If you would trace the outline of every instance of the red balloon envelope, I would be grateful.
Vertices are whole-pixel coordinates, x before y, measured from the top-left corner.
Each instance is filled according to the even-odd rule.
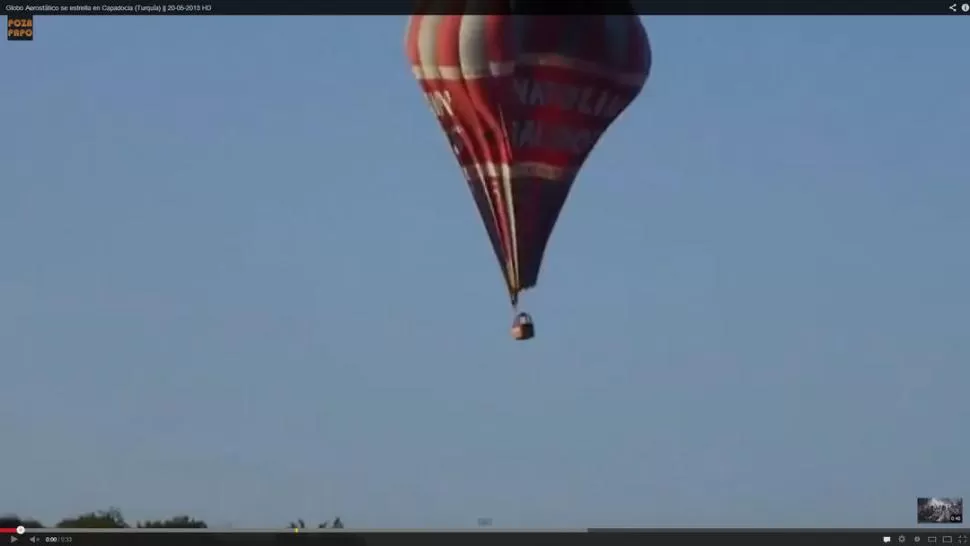
[[[414,15],[409,20],[405,45],[412,70],[449,140],[469,184],[499,262],[503,270],[513,305],[517,305],[519,292],[536,284],[544,251],[577,172],[605,130],[637,96],[646,81],[651,65],[651,53],[645,29],[636,15],[518,15],[503,9],[504,15]],[[451,0],[456,7],[462,7],[460,0]]]

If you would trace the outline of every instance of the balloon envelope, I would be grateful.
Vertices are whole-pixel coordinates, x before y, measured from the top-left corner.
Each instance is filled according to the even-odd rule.
[[[501,15],[460,14],[452,15],[414,15],[409,19],[406,37],[406,52],[416,79],[447,137],[466,178],[504,276],[513,304],[517,302],[519,292],[536,284],[546,246],[579,169],[608,126],[625,110],[642,89],[651,67],[651,52],[645,29],[636,15],[524,15],[511,13],[514,2],[498,2],[505,5]],[[470,4],[452,0],[456,8]]]

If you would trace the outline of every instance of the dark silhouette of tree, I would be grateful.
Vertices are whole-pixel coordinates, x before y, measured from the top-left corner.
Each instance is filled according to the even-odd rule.
[[[26,528],[43,528],[43,525],[39,521],[28,518],[21,518],[15,514],[6,514],[4,515],[0,515],[0,528],[15,528],[19,526],[22,526]]]
[[[55,526],[61,528],[128,528],[132,526],[126,521],[119,509],[113,507],[105,510],[84,513],[77,516],[63,519]],[[135,523],[135,527],[148,529],[167,528],[199,529],[208,528],[206,522],[187,515],[179,515],[163,520],[146,520]],[[34,519],[22,518],[14,513],[0,515],[0,528],[14,528],[20,526],[28,528],[44,528],[44,524]],[[315,526],[321,529],[344,529],[344,524],[339,516],[331,520],[326,520]],[[302,518],[289,523],[289,528],[307,529],[307,523]],[[357,537],[347,536],[348,544],[359,546],[363,544]]]
[[[340,529],[344,527],[340,517],[336,517],[333,521],[327,520],[317,525],[317,528],[331,528]],[[306,529],[306,524],[303,519],[299,519],[294,522],[289,522],[289,528],[298,529]]]
[[[327,537],[326,542],[329,546],[368,546],[365,540],[361,535],[354,533],[335,533],[331,536]],[[317,529],[344,529],[344,524],[339,516],[331,520],[327,520],[317,525]],[[280,534],[271,539],[273,543],[282,546],[291,544],[292,537],[284,534]],[[289,524],[289,528],[302,529],[308,528],[306,523],[303,519],[299,519]]]
[[[138,523],[137,528],[208,528],[207,524],[203,520],[198,520],[186,515],[180,515],[164,520],[150,520]]]
[[[67,518],[59,522],[55,527],[64,528],[125,528],[130,527],[125,521],[120,511],[116,508],[109,508],[108,510],[86,513],[73,518]]]

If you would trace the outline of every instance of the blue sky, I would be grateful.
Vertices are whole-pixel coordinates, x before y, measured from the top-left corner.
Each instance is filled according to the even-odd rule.
[[[610,130],[587,162],[551,242],[538,288],[524,297],[539,329],[535,341],[515,344],[507,334],[510,316],[501,276],[460,173],[405,63],[402,17],[212,18],[41,18],[32,43],[0,43],[0,102],[5,105],[0,136],[0,362],[7,378],[0,401],[4,473],[0,509],[51,521],[78,512],[118,505],[131,520],[189,512],[215,525],[266,526],[342,515],[354,527],[464,527],[485,516],[504,527],[615,525],[911,526],[917,496],[970,496],[967,386],[970,382],[970,214],[970,56],[970,19],[954,18],[673,17],[648,19],[656,65],[643,95]]]

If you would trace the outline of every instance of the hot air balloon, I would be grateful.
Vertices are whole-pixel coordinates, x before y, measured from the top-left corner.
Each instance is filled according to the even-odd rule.
[[[423,14],[410,16],[406,34],[406,51],[414,76],[444,131],[471,190],[495,254],[503,272],[514,314],[512,334],[515,339],[531,339],[535,332],[531,316],[518,310],[520,292],[536,285],[544,252],[566,198],[581,166],[606,129],[634,100],[647,80],[651,64],[651,53],[646,31],[632,8],[624,15],[535,15],[515,13],[515,0],[490,2],[492,15],[485,15],[470,2],[450,0],[451,15]]]

